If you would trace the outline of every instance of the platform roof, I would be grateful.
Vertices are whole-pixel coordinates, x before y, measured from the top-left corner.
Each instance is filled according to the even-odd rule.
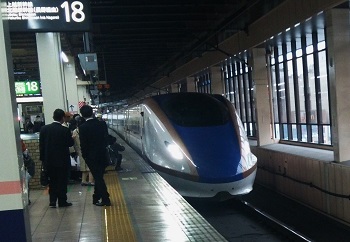
[[[106,81],[110,84],[111,92],[110,99],[123,99],[131,96],[193,59],[201,56],[204,52],[216,50],[219,43],[240,31],[248,31],[249,25],[266,14],[285,0],[146,0],[91,0],[92,29],[88,34],[88,41],[84,41],[83,32],[62,32],[61,37],[62,47],[64,51],[75,57],[80,53],[84,53],[88,49],[92,52],[97,53],[99,70],[94,79]],[[11,32],[11,39],[15,73],[16,79],[39,79],[38,61],[36,49],[35,33],[17,33]],[[82,74],[78,59],[76,59],[77,72]],[[87,81],[93,80],[88,76],[81,75],[81,78]],[[90,47],[86,48],[88,42]]]

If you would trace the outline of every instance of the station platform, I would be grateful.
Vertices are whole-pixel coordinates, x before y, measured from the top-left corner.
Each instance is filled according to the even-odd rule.
[[[182,197],[152,168],[133,150],[118,137],[118,141],[127,148],[123,153],[122,167],[125,169],[121,172],[114,171],[113,167],[107,168],[105,179],[110,195],[112,206],[108,207],[99,207],[92,204],[93,186],[83,186],[79,183],[68,185],[68,201],[73,203],[72,207],[49,208],[49,198],[47,189],[37,190],[30,190],[31,205],[29,205],[29,211],[32,241],[37,242],[43,241],[47,242],[70,241],[88,242],[107,241],[117,241],[121,242],[136,241],[148,241],[157,242],[174,241],[178,242],[185,241],[226,241],[226,239],[221,235]]]

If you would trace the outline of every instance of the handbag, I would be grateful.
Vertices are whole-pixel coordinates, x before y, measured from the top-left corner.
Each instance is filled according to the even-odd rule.
[[[41,167],[40,178],[40,184],[43,186],[47,186],[49,183],[49,178],[47,170],[44,169],[42,165]]]

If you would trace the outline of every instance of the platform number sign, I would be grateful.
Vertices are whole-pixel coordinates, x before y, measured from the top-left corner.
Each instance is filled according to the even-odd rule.
[[[79,1],[75,1],[70,4],[68,3],[70,2],[66,1],[61,4],[61,8],[63,8],[65,12],[65,16],[66,22],[71,22],[71,19],[76,22],[83,22],[85,19],[85,15],[84,10],[83,12],[84,7],[83,3]]]
[[[86,32],[90,30],[91,23],[90,2],[89,0],[33,0],[29,1],[25,0],[18,0],[12,1],[8,0],[6,6],[5,10],[2,9],[4,19],[9,20],[10,32],[55,32],[78,31]]]
[[[15,88],[16,96],[19,97],[39,96],[41,96],[41,90],[40,81],[36,80],[24,80],[22,81],[16,81],[15,84]]]

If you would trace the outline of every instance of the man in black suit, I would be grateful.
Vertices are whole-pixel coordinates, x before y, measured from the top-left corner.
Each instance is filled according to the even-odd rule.
[[[46,125],[41,128],[39,140],[40,158],[44,167],[47,171],[50,179],[49,186],[50,207],[55,208],[58,199],[58,207],[64,207],[71,206],[72,203],[67,202],[67,194],[68,172],[71,164],[70,159],[69,147],[74,145],[74,141],[71,135],[70,130],[61,125],[64,121],[65,112],[61,109],[56,109],[53,114],[54,121],[50,124]]]
[[[97,119],[93,117],[93,111],[91,106],[85,105],[79,109],[82,116],[86,121],[79,128],[79,135],[82,155],[92,174],[95,180],[95,187],[93,197],[93,204],[100,206],[110,206],[111,204],[108,191],[103,177],[105,171],[106,163],[106,152],[108,133],[108,129],[106,123]],[[102,201],[98,200],[102,199]]]

